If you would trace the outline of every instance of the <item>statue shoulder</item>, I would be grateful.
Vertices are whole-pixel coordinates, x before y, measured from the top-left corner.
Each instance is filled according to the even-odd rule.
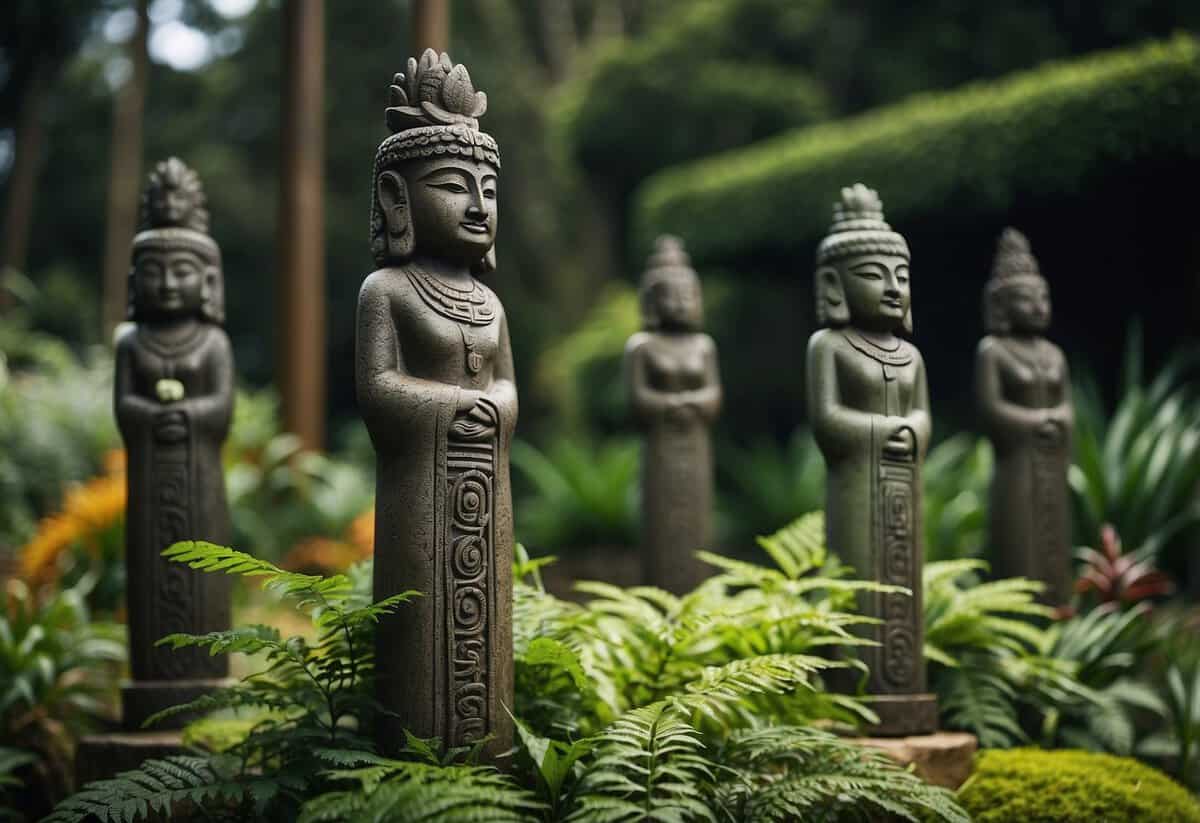
[[[404,298],[413,290],[406,271],[403,267],[386,267],[374,271],[365,278],[360,288],[359,295],[359,303],[361,304],[378,300],[389,300],[398,297]]]
[[[976,349],[976,360],[980,363],[989,362],[995,359],[1003,350],[1003,344],[1001,339],[995,335],[986,335],[980,339]]]
[[[119,354],[129,351],[137,346],[137,325],[133,322],[124,322],[118,325],[114,333],[114,349]]]
[[[819,355],[834,349],[844,348],[845,344],[844,336],[837,330],[830,328],[821,328],[811,335],[807,345],[807,349],[810,356]]]
[[[643,348],[652,339],[652,333],[645,331],[638,331],[629,337],[624,348],[624,354],[626,358],[633,356]]]
[[[221,326],[214,323],[207,324],[205,341],[206,345],[221,353],[232,354],[232,345],[229,337],[225,329]]]

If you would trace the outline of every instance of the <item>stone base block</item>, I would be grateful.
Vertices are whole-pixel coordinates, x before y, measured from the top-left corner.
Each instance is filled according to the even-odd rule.
[[[897,738],[893,737],[880,738],[876,737],[854,738],[853,742],[883,751],[893,760],[904,766],[914,765],[916,774],[927,782],[956,791],[972,773],[974,756],[978,748],[978,740],[974,735],[958,732],[939,732],[932,734]]]
[[[145,760],[186,753],[180,731],[154,731],[150,732],[122,732],[84,736],[76,747],[75,768],[77,787],[92,781],[111,778],[120,772],[135,769]]]
[[[140,731],[145,720],[156,713],[170,707],[186,703],[231,683],[226,679],[197,679],[193,680],[159,681],[138,681],[126,682],[122,687],[122,715],[124,728],[130,731]],[[179,729],[196,718],[186,715],[177,715],[158,724],[155,728],[168,729]]]
[[[887,695],[869,695],[859,699],[880,717],[879,725],[864,728],[865,732],[873,737],[903,737],[930,734],[938,729],[938,710],[936,696],[930,693]]]

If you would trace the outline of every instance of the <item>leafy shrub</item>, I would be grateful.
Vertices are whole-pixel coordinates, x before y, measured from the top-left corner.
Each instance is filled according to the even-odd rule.
[[[808,513],[823,509],[825,500],[823,459],[808,429],[801,427],[796,429],[783,447],[772,441],[762,440],[743,448],[730,445],[721,450],[717,466],[719,482],[724,493],[721,497],[724,534],[738,543],[749,543],[754,536],[767,530],[779,528]]]
[[[987,440],[968,433],[960,433],[946,439],[929,450],[922,473],[923,485],[922,499],[925,540],[925,554],[927,561],[937,561],[983,557],[987,542],[987,522],[988,490],[992,475],[993,457],[992,447]]]
[[[618,43],[597,56],[590,67],[558,95],[555,114],[560,133],[570,153],[595,176],[623,191],[650,172],[699,156],[745,144],[786,128],[813,123],[829,111],[825,92],[802,67],[784,65],[778,60],[802,54],[821,37],[817,24],[828,4],[822,0],[703,0],[682,5],[666,21],[636,41]]]
[[[87,576],[68,589],[33,592],[19,579],[8,580],[0,614],[0,737],[6,745],[20,748],[36,761],[24,781],[23,804],[28,811],[50,805],[64,796],[73,782],[71,757],[76,739],[115,715],[117,680],[126,656],[123,627],[107,622],[92,620],[86,601],[95,579]],[[28,764],[28,759],[11,754],[3,762],[10,768]]]
[[[1187,823],[1200,820],[1200,802],[1160,772],[1130,759],[1080,751],[1044,751],[1028,749],[1017,749],[1008,751],[985,751],[979,756],[974,774],[959,791],[959,799],[977,823],[1007,823],[1018,820],[1028,823],[1094,823],[1098,821],[1142,821],[1158,823]]]
[[[1091,539],[1110,523],[1133,549],[1132,558],[1184,570],[1183,558],[1171,558],[1168,551],[1186,545],[1179,537],[1200,523],[1200,505],[1194,493],[1200,481],[1200,351],[1180,349],[1148,383],[1143,371],[1140,326],[1134,323],[1127,338],[1121,390],[1116,407],[1108,415],[1093,382],[1083,379],[1076,391],[1075,461],[1069,476],[1075,504],[1076,534]]]
[[[632,546],[637,539],[638,442],[628,438],[616,438],[594,444],[577,437],[558,437],[543,451],[523,440],[514,440],[510,454],[517,487],[530,490],[520,496],[516,511],[516,530],[524,542],[536,547],[554,547],[562,551],[603,546]]]
[[[201,637],[176,635],[163,641],[178,646],[201,645],[214,651],[268,652],[268,670],[173,712],[206,709],[256,710],[259,719],[238,743],[225,736],[221,752],[151,761],[112,780],[91,784],[60,806],[49,820],[66,823],[106,809],[109,819],[137,820],[182,800],[213,801],[242,818],[320,820],[713,820],[778,821],[880,811],[910,820],[968,821],[949,792],[923,783],[882,756],[805,725],[809,719],[871,717],[855,699],[822,693],[818,673],[842,665],[819,655],[831,643],[853,643],[849,628],[863,619],[840,609],[864,583],[823,575],[832,560],[822,546],[823,522],[817,514],[772,537],[766,545],[778,569],[708,555],[723,573],[683,598],[645,587],[624,590],[601,584],[580,584],[595,599],[583,605],[557,600],[540,587],[537,562],[519,550],[515,576],[514,633],[519,741],[512,777],[470,763],[473,751],[442,751],[439,742],[411,738],[401,759],[379,757],[365,733],[370,721],[371,623],[412,593],[368,606],[369,567],[333,579],[293,574],[236,551],[203,544],[176,544],[167,554],[205,570],[263,577],[314,617],[318,633],[315,644],[299,636],[285,640],[268,627],[242,627]]]
[[[669,232],[685,238],[694,262],[733,261],[767,249],[786,259],[807,258],[828,225],[828,196],[853,180],[866,180],[886,194],[889,220],[900,225],[920,214],[943,212],[951,202],[958,209],[1005,213],[1017,198],[1034,198],[1051,193],[1078,191],[1093,169],[1127,165],[1157,155],[1197,157],[1200,152],[1196,112],[1200,111],[1200,76],[1194,71],[1200,43],[1183,35],[1169,41],[1048,66],[953,92],[923,95],[852,118],[780,135],[755,145],[663,171],[646,181],[636,194],[633,248],[645,248],[658,233]],[[796,192],[827,193],[816,197],[797,197]]]

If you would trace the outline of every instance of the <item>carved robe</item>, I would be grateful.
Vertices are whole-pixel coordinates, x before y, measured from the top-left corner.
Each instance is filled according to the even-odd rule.
[[[626,349],[626,368],[632,412],[645,433],[641,462],[643,568],[645,582],[683,595],[708,578],[712,570],[694,555],[700,549],[710,549],[713,496],[713,461],[710,427],[720,407],[721,395],[714,342],[708,335],[697,333],[670,335],[645,331],[631,338]]]
[[[871,674],[865,691],[872,694],[913,694],[925,691],[926,682],[923,656],[921,482],[921,464],[929,443],[928,398],[923,360],[914,345],[896,337],[892,350],[882,348],[850,328],[821,330],[814,335],[809,346],[810,412],[815,438],[827,461],[826,527],[829,548],[855,569],[858,577],[909,588],[914,595],[863,593],[859,601],[864,614],[883,620],[881,624],[861,627],[860,632],[881,645],[858,649]],[[897,417],[906,418],[914,449],[909,455],[895,455],[886,447]],[[818,376],[812,372],[821,362],[827,370]]]
[[[422,737],[439,737],[446,746],[461,746],[490,734],[495,737],[484,750],[492,757],[512,747],[513,726],[505,708],[513,708],[512,633],[512,513],[508,455],[518,410],[506,320],[500,302],[485,285],[457,289],[412,266],[380,269],[365,280],[358,302],[356,368],[359,405],[377,453],[375,591],[378,598],[413,588],[425,594],[381,620],[377,630],[377,691],[382,704],[400,709],[400,719],[385,719],[378,738],[391,750],[403,745],[405,728]],[[473,410],[459,408],[464,390],[485,393]]]
[[[1036,339],[1030,348],[1018,346],[1001,336],[989,336],[981,342],[977,364],[981,419],[994,447],[995,463],[989,510],[989,541],[993,572],[998,577],[1024,576],[1047,583],[1044,601],[1058,606],[1071,600],[1073,578],[1068,477],[1071,454],[1072,413],[1069,398],[1069,378],[1065,359],[1059,347],[1043,339]],[[1046,418],[1052,415],[1060,421],[1052,433],[1044,430]]]
[[[172,344],[141,326],[127,328],[116,344],[115,412],[127,452],[126,558],[128,619],[133,684],[205,680],[227,675],[227,658],[196,649],[174,650],[153,645],[159,638],[174,632],[203,633],[230,627],[230,577],[206,573],[161,558],[161,551],[177,541],[194,539],[229,545],[230,525],[220,450],[231,423],[233,370],[230,342],[221,327],[198,322],[192,335]],[[185,398],[168,404],[158,401],[154,388],[160,379],[176,379],[184,385]],[[141,724],[138,717],[164,706],[130,706],[130,695],[126,696],[125,723],[133,728]]]

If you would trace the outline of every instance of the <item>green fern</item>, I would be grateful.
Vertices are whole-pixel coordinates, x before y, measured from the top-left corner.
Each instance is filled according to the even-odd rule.
[[[970,820],[949,791],[928,785],[877,751],[864,748],[826,732],[803,727],[781,725],[734,732],[718,753],[723,779],[712,788],[711,799],[719,811],[719,819],[731,823],[749,823],[802,820],[832,820],[848,814],[868,820],[871,812],[911,821],[937,820],[965,823]]]

